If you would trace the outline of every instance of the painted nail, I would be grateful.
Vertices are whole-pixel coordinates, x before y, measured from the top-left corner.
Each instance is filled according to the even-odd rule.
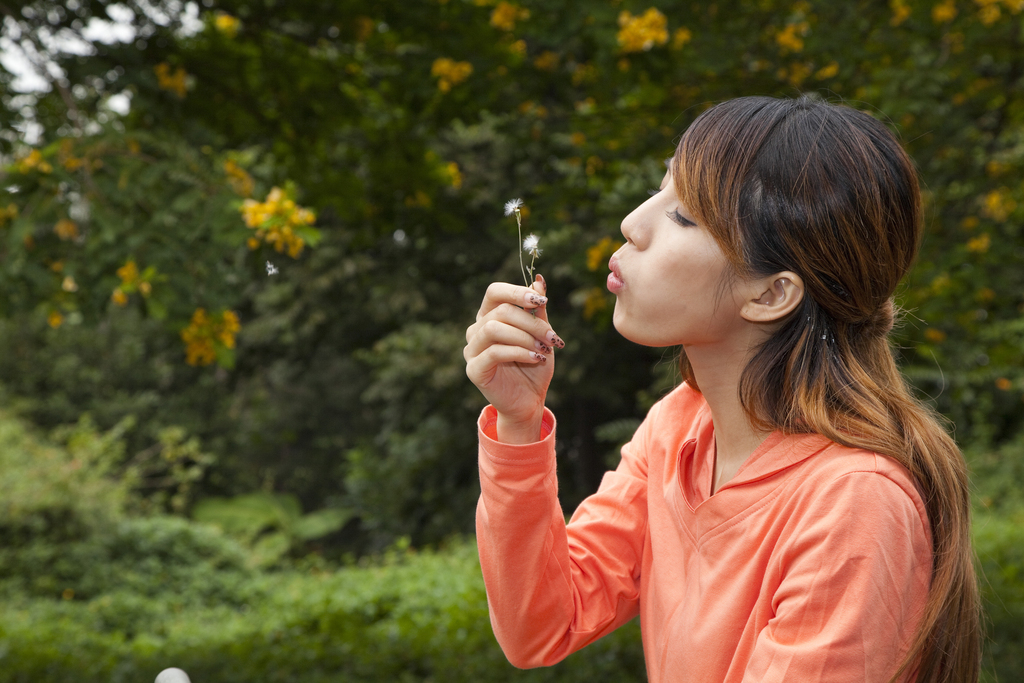
[[[545,354],[549,354],[553,351],[549,346],[538,340],[535,340],[535,345],[538,350]]]
[[[564,348],[565,344],[563,340],[552,330],[549,330],[546,336],[548,342],[558,348]]]
[[[529,293],[526,298],[529,303],[536,306],[542,306],[546,304],[548,300],[547,297],[542,296],[533,293]]]
[[[531,357],[535,360],[542,362],[546,362],[547,358],[545,355],[539,353],[533,352],[531,352]]]

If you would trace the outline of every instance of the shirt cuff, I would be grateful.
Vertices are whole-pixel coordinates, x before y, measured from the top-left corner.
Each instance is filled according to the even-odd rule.
[[[555,415],[545,406],[538,441],[530,444],[513,445],[498,441],[496,432],[497,410],[489,404],[482,412],[478,421],[479,438],[481,455],[493,461],[511,464],[520,464],[535,463],[539,460],[546,460],[553,457],[556,426]]]

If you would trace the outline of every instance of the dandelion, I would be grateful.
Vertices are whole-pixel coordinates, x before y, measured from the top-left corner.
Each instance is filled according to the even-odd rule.
[[[505,216],[515,215],[517,223],[519,241],[522,245],[522,251],[519,252],[521,271],[524,278],[525,285],[529,288],[534,272],[533,267],[536,257],[540,255],[541,251],[538,247],[539,243],[539,238],[532,234],[528,236],[525,241],[522,237],[522,215],[523,201],[520,197],[505,202],[504,209]],[[532,254],[531,264],[529,268],[529,279],[527,276],[527,271],[523,259],[523,251]]]
[[[266,266],[267,276],[271,276],[279,273],[278,267],[277,269],[269,260],[266,262]]]

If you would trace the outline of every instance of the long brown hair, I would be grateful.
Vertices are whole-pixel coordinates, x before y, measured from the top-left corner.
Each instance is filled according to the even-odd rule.
[[[672,163],[675,187],[682,202],[716,240],[739,276],[762,277],[788,270],[801,275],[806,291],[801,304],[758,349],[741,376],[739,393],[750,420],[759,429],[819,433],[838,443],[887,455],[907,468],[922,491],[932,534],[933,565],[928,599],[919,629],[892,681],[912,671],[918,682],[977,682],[980,664],[980,610],[971,544],[968,473],[961,453],[934,412],[914,397],[898,369],[888,340],[894,317],[893,293],[915,258],[922,231],[921,201],[915,166],[883,123],[858,110],[805,97],[794,100],[754,97],[728,101],[702,113],[683,136]],[[695,382],[684,353],[681,361],[683,378]]]

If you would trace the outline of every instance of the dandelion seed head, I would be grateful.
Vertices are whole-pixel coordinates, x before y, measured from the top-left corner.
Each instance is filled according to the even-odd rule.
[[[539,247],[539,237],[533,234],[529,234],[523,241],[523,250],[535,257],[539,256],[543,252]]]
[[[278,274],[279,270],[270,261],[266,261],[266,270],[268,276]]]
[[[523,200],[520,198],[516,198],[506,202],[504,206],[504,212],[505,216],[511,216],[513,213],[518,211],[523,204]]]

